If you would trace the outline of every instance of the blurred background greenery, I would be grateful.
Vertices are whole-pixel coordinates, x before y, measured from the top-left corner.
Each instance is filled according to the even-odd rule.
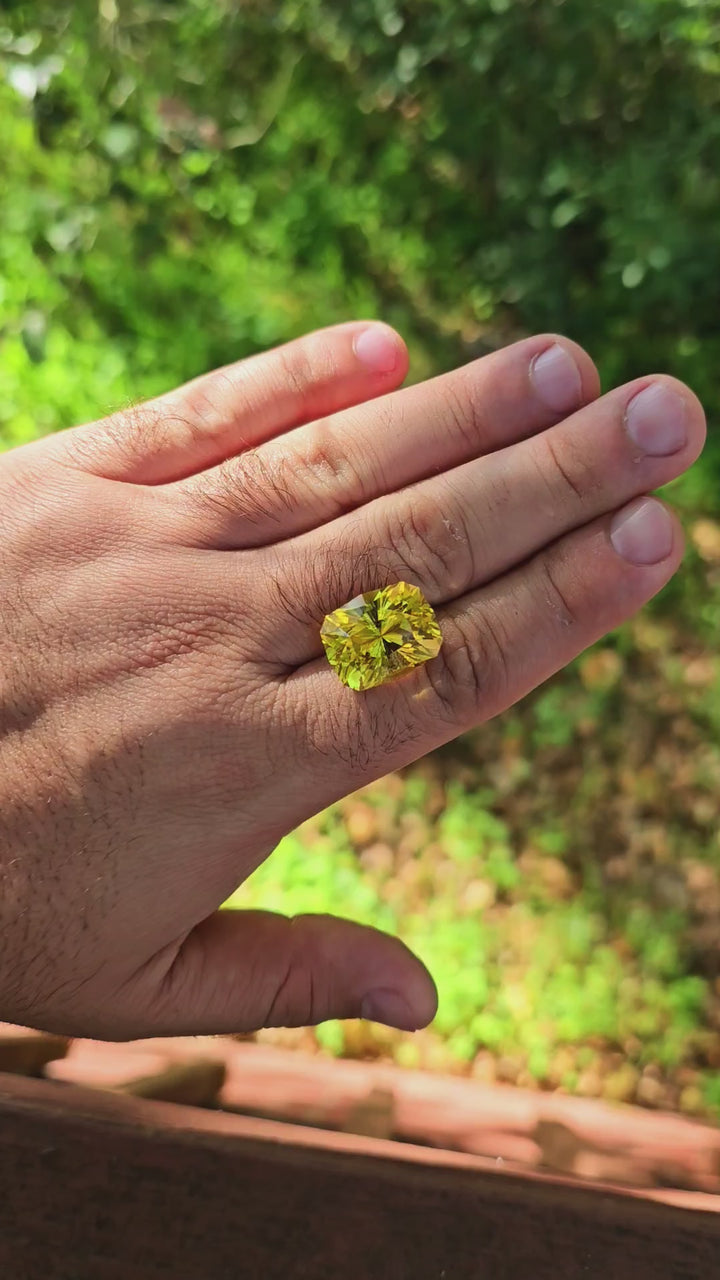
[[[440,1012],[432,1030],[408,1038],[354,1022],[284,1035],[286,1040],[337,1053],[395,1056],[400,1062],[720,1116],[720,435],[716,428],[720,398],[720,0],[352,0],[101,0],[69,4],[6,1],[0,9],[0,434],[6,447],[140,399],[197,373],[335,320],[378,315],[398,327],[410,343],[413,380],[450,367],[535,329],[561,330],[586,345],[600,366],[605,386],[659,368],[684,377],[706,403],[711,427],[707,455],[672,491],[689,529],[689,552],[683,571],[652,608],[499,721],[320,815],[291,836],[232,901],[289,910],[334,910],[400,932],[432,966],[440,988]]]

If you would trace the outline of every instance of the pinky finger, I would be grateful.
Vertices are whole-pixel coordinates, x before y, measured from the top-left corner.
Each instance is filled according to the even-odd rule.
[[[441,660],[427,665],[425,687],[412,698],[413,704],[428,703],[456,721],[456,733],[501,713],[576,658],[584,650],[630,618],[663,587],[677,570],[683,555],[683,536],[677,517],[660,501],[645,496],[632,502],[612,516],[599,519],[550,545],[525,565],[450,606],[442,623],[445,640]]]

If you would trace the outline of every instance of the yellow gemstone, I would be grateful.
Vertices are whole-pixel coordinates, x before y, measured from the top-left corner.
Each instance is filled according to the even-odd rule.
[[[364,691],[400,677],[438,654],[442,643],[442,636],[432,608],[416,586],[400,582],[380,589],[364,593],[326,616],[321,629],[321,638],[329,661],[343,683],[356,691]]]

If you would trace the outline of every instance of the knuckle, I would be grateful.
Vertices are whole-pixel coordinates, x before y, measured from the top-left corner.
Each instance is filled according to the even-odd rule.
[[[280,379],[284,389],[289,389],[297,398],[302,398],[315,381],[315,377],[312,359],[305,344],[301,341],[277,349],[276,356]]]
[[[279,347],[277,353],[279,370],[284,386],[299,398],[306,396],[307,392],[318,380],[320,362],[319,351],[315,351],[307,340],[301,340],[286,347]]]
[[[472,456],[476,453],[479,441],[484,433],[484,421],[479,399],[474,392],[470,378],[461,370],[447,378],[444,390],[445,411],[455,435],[462,441]]]
[[[564,627],[576,626],[579,621],[579,606],[576,599],[577,584],[572,581],[567,560],[557,549],[543,557],[540,564],[540,585],[539,589],[545,609],[549,609],[552,620]]]
[[[372,589],[388,581],[397,568],[388,561],[387,553],[370,543],[352,543],[348,539],[335,537],[319,547],[302,544],[286,551],[279,572],[276,557],[271,554],[267,560],[268,569],[266,580],[274,609],[292,617],[303,626],[315,624],[318,618],[343,604],[361,592]]]
[[[400,753],[407,750],[408,745],[422,739],[422,728],[415,713],[398,714],[397,707],[380,697],[372,698],[362,704],[339,697],[318,702],[309,700],[291,708],[290,713],[311,768],[327,774],[327,769],[340,767],[345,776],[360,778],[388,769]]]
[[[320,335],[311,335],[277,349],[277,356],[282,378],[298,398],[304,397],[311,388],[317,384],[331,382],[338,372],[337,363],[332,343],[328,342],[327,338]]]
[[[186,437],[189,446],[201,439],[222,436],[231,418],[241,416],[247,408],[247,387],[234,369],[230,368],[216,370],[189,383],[165,401],[165,409],[161,416],[170,421],[170,434],[173,439],[179,435],[181,443]],[[182,404],[183,414],[168,412],[168,405]]]
[[[200,476],[192,489],[194,496],[200,491],[202,501],[214,508],[225,518],[260,527],[282,525],[284,530],[297,526],[296,531],[307,524],[308,514],[314,511],[327,521],[362,505],[366,498],[366,484],[356,461],[340,440],[330,424],[319,421],[307,433],[306,438],[290,452],[279,448],[255,448],[222,463],[213,471],[211,479]]]
[[[303,441],[302,447],[293,461],[293,471],[299,493],[310,499],[322,498],[324,515],[326,519],[341,515],[363,504],[367,496],[367,486],[355,457],[328,420],[320,420],[315,422]]]
[[[411,415],[402,396],[395,394],[374,399],[370,405],[365,406],[359,421],[359,425],[363,436],[363,447],[365,448],[371,436],[371,431],[376,431],[378,439],[391,439],[406,430]]]
[[[579,503],[585,506],[589,496],[599,486],[599,479],[590,466],[583,464],[580,450],[570,448],[566,442],[559,441],[551,429],[536,437],[531,447],[535,452],[536,469],[549,492],[554,506],[559,502],[566,506],[569,502],[574,508]]]
[[[198,482],[204,503],[214,509],[224,518],[229,516],[233,522],[241,521],[252,526],[280,523],[292,504],[292,500],[287,463],[280,457],[271,465],[259,450],[251,449],[237,458],[231,458],[216,468],[210,481],[201,477]]]
[[[139,460],[152,454],[164,452],[180,429],[185,434],[191,431],[191,423],[180,416],[171,414],[151,402],[130,406],[99,421],[90,431],[83,430],[75,434],[71,432],[67,443],[71,455],[76,464],[92,470],[107,457],[108,446],[123,469],[131,470]]]
[[[459,504],[445,500],[442,494],[431,502],[411,494],[401,520],[394,517],[390,539],[395,552],[401,561],[435,599],[448,599],[462,594],[470,588],[477,576],[473,544],[464,514]]]
[[[497,620],[488,610],[481,618],[474,618],[471,626],[469,622],[456,619],[450,625],[444,624],[445,640],[439,654],[426,668],[427,678],[435,696],[437,707],[442,718],[455,723],[469,723],[503,703],[507,696],[510,680],[506,643]]]
[[[270,997],[261,1018],[265,1027],[311,1025],[328,1017],[331,1010],[330,990],[324,971],[322,948],[322,933],[314,927],[315,919],[310,916],[286,917],[282,952],[282,962],[273,975]]]

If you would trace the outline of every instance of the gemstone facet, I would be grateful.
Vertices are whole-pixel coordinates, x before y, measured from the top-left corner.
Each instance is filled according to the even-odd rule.
[[[432,608],[417,587],[402,581],[373,591],[365,592],[326,616],[321,627],[321,638],[328,660],[343,683],[357,691],[364,691],[396,679],[437,655],[442,645],[442,636]]]

